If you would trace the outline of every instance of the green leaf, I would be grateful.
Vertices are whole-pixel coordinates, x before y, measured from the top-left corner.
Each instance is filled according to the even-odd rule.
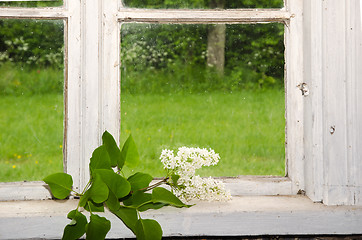
[[[95,174],[91,187],[85,192],[84,196],[81,197],[79,204],[83,208],[89,200],[91,200],[95,203],[101,203],[105,202],[108,198],[109,192],[109,190],[107,186],[102,180],[99,174]]]
[[[189,207],[192,205],[187,205],[183,203],[182,202],[182,201],[171,192],[161,187],[157,187],[159,188],[154,188],[152,192],[152,199],[153,203],[162,203],[169,204],[176,207]]]
[[[138,172],[128,178],[127,180],[130,182],[131,186],[131,191],[134,191],[146,188],[147,187],[148,187],[153,178],[151,175],[143,173]]]
[[[143,191],[137,191],[133,193],[131,197],[123,202],[126,206],[131,206],[137,208],[145,204],[146,203],[152,202],[152,195],[148,193],[144,193]]]
[[[136,232],[137,240],[161,240],[162,238],[162,229],[158,222],[154,220],[150,219],[139,219],[136,224]]]
[[[86,239],[89,240],[100,240],[105,239],[105,238],[111,227],[111,222],[105,218],[97,215],[91,215],[90,217],[90,221],[86,226]]]
[[[131,190],[131,186],[129,182],[123,177],[117,174],[112,170],[99,169],[99,170],[94,171],[100,176],[102,180],[108,187],[110,191],[112,191],[117,198],[121,198],[127,196]]]
[[[152,209],[156,210],[161,208],[165,206],[168,206],[168,204],[162,203],[154,203],[150,202],[152,203],[147,203],[137,208],[137,210],[141,212],[146,211],[150,209]]]
[[[138,219],[137,212],[137,210],[132,208],[129,208],[121,207],[116,211],[112,211],[117,217],[121,219],[126,226],[134,233],[135,233],[136,223]]]
[[[92,201],[88,201],[86,205],[84,206],[85,210],[87,210],[89,212],[104,212],[104,207],[103,203],[95,203]]]
[[[125,163],[129,168],[134,168],[138,165],[139,161],[139,154],[135,143],[132,137],[132,135],[130,135],[124,144],[121,153],[121,158],[118,164],[119,169],[123,169],[122,168]]]
[[[48,184],[54,197],[60,199],[64,199],[69,195],[72,190],[73,181],[71,176],[65,173],[56,173],[51,175],[50,175],[43,179],[44,182]]]
[[[69,224],[65,227],[62,239],[65,240],[72,240],[77,239],[82,237],[86,231],[85,226],[86,228],[87,221],[86,217],[83,214],[76,210],[70,211],[67,217],[72,220],[70,224]]]
[[[102,145],[93,151],[89,166],[91,171],[91,174],[93,174],[94,170],[99,169],[105,169],[112,170],[111,166],[111,162],[107,151],[105,146]]]
[[[109,193],[109,194],[108,198],[106,202],[106,204],[110,211],[117,211],[121,206],[119,200],[114,194],[111,190]]]
[[[113,167],[117,166],[117,164],[120,160],[121,162],[121,152],[115,140],[111,134],[109,132],[105,131],[102,136],[103,145],[105,146],[110,158],[111,166]]]

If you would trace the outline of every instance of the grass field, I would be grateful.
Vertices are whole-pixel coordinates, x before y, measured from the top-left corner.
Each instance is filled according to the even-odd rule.
[[[51,173],[63,171],[62,157],[63,131],[63,97],[58,94],[51,94],[47,95],[19,96],[0,96],[0,182],[6,181],[40,180]]]
[[[194,146],[212,148],[221,155],[221,160],[218,166],[203,170],[201,175],[224,176],[233,176],[245,174],[264,175],[284,175],[284,96],[282,91],[276,90],[266,90],[264,91],[247,91],[231,93],[219,93],[160,95],[136,95],[126,94],[122,95],[121,143],[131,133],[135,140],[141,156],[142,163],[138,169],[150,173],[154,176],[162,176],[163,172],[161,164],[158,158],[163,148],[176,149],[181,146]],[[40,180],[51,173],[62,171],[63,113],[63,97],[58,94],[17,96],[0,96],[0,181],[7,181]]]
[[[234,176],[247,174],[260,175],[284,175],[284,96],[282,91],[274,90],[265,91],[248,91],[225,94],[220,93],[166,95],[133,95],[127,94],[122,97],[121,133],[122,141],[131,133],[139,147],[139,151],[144,162],[139,169],[143,171],[151,171],[154,176],[162,176],[162,167],[158,159],[162,149],[167,148],[175,150],[181,146],[187,146],[211,148],[220,154],[221,159],[218,165],[199,172],[203,175],[222,176]]]

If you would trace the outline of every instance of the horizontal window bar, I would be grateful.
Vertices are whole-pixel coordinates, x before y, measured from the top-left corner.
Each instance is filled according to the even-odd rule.
[[[118,12],[118,17],[121,22],[138,22],[161,23],[242,23],[279,22],[283,22],[287,21],[291,18],[291,14],[283,9],[278,10],[264,9],[257,9],[219,10],[167,10],[163,9],[161,10],[127,9],[123,9]]]
[[[47,19],[59,19],[66,18],[68,14],[66,10],[61,7],[47,8],[13,8],[8,7],[4,8],[0,8],[0,18],[26,18]]]

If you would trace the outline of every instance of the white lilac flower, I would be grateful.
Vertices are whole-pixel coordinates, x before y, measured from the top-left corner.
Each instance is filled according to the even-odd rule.
[[[207,150],[207,149],[180,147],[175,157],[173,150],[164,149],[161,154],[160,158],[163,165],[170,175],[175,174],[180,176],[177,182],[177,184],[182,186],[182,188],[173,187],[174,194],[184,200],[189,201],[193,199],[212,201],[226,201],[231,199],[230,192],[226,190],[223,182],[214,179],[210,177],[208,178],[202,178],[198,175],[195,175],[196,170],[204,166],[216,165],[219,162],[220,156],[211,149]]]

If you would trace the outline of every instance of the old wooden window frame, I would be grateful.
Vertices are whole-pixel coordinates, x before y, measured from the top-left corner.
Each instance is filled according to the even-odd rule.
[[[287,177],[277,179],[265,177],[245,177],[225,180],[236,196],[230,203],[197,203],[194,207],[187,209],[168,208],[157,212],[151,211],[145,213],[145,218],[156,218],[162,226],[165,236],[235,236],[280,235],[361,234],[362,210],[361,185],[360,170],[362,166],[360,159],[361,128],[360,99],[361,82],[356,80],[362,73],[361,69],[356,67],[361,57],[362,47],[357,48],[354,36],[358,32],[352,31],[361,27],[355,20],[356,13],[352,1],[324,0],[285,0],[286,8],[279,10],[189,10],[198,18],[204,16],[203,20],[208,20],[207,14],[212,14],[210,21],[252,21],[261,20],[267,16],[282,16],[286,26],[286,71]],[[145,10],[137,10],[123,9],[120,0],[65,0],[64,7],[38,9],[0,8],[0,18],[21,18],[62,19],[66,20],[66,85],[65,92],[66,118],[65,145],[66,171],[73,175],[75,188],[82,187],[87,179],[89,158],[92,150],[100,144],[102,132],[106,129],[119,138],[120,93],[119,68],[120,23]],[[0,236],[9,239],[60,238],[65,225],[69,223],[65,216],[70,209],[76,208],[78,200],[64,201],[15,201],[0,202]],[[0,200],[45,199],[51,197],[41,182],[27,183],[0,183]],[[112,230],[107,236],[111,238],[133,237],[132,233],[120,225],[118,220],[107,211],[105,216],[112,221]],[[338,155],[343,143],[346,138],[342,127],[347,119],[351,125],[347,130],[356,133],[349,136],[353,154],[349,152],[347,157]],[[335,92],[345,88],[343,98],[335,99]],[[346,49],[346,53],[327,51],[341,46]],[[332,136],[329,121],[337,126],[337,130]],[[305,189],[308,197],[294,194]],[[309,96],[301,95],[308,87],[310,92]],[[349,107],[347,112],[352,118],[341,115]],[[164,10],[169,14],[183,11]],[[343,60],[335,62],[336,53]],[[162,10],[149,10],[151,15]],[[335,101],[324,101],[325,96]],[[18,226],[22,226],[21,231],[14,231]],[[344,204],[353,206],[327,206]],[[326,205],[312,201],[323,201]]]
[[[293,195],[304,189],[303,142],[303,97],[300,90],[297,86],[303,82],[302,55],[301,51],[302,39],[302,2],[295,0],[285,0],[285,7],[281,9],[186,10],[182,9],[163,9],[155,10],[123,8],[121,0],[97,0],[77,1],[65,0],[63,7],[45,8],[0,8],[0,18],[39,19],[61,19],[65,21],[65,85],[64,100],[65,104],[64,137],[64,163],[65,171],[73,176],[75,191],[84,187],[89,176],[88,169],[88,163],[92,150],[100,145],[102,132],[107,129],[119,140],[120,128],[120,82],[119,78],[120,50],[120,25],[125,22],[170,23],[224,23],[231,24],[242,23],[281,22],[285,24],[285,49],[286,129],[286,177],[244,176],[237,178],[223,179],[234,195]],[[16,183],[0,183],[0,200],[45,199],[52,198],[42,182],[18,182]]]

